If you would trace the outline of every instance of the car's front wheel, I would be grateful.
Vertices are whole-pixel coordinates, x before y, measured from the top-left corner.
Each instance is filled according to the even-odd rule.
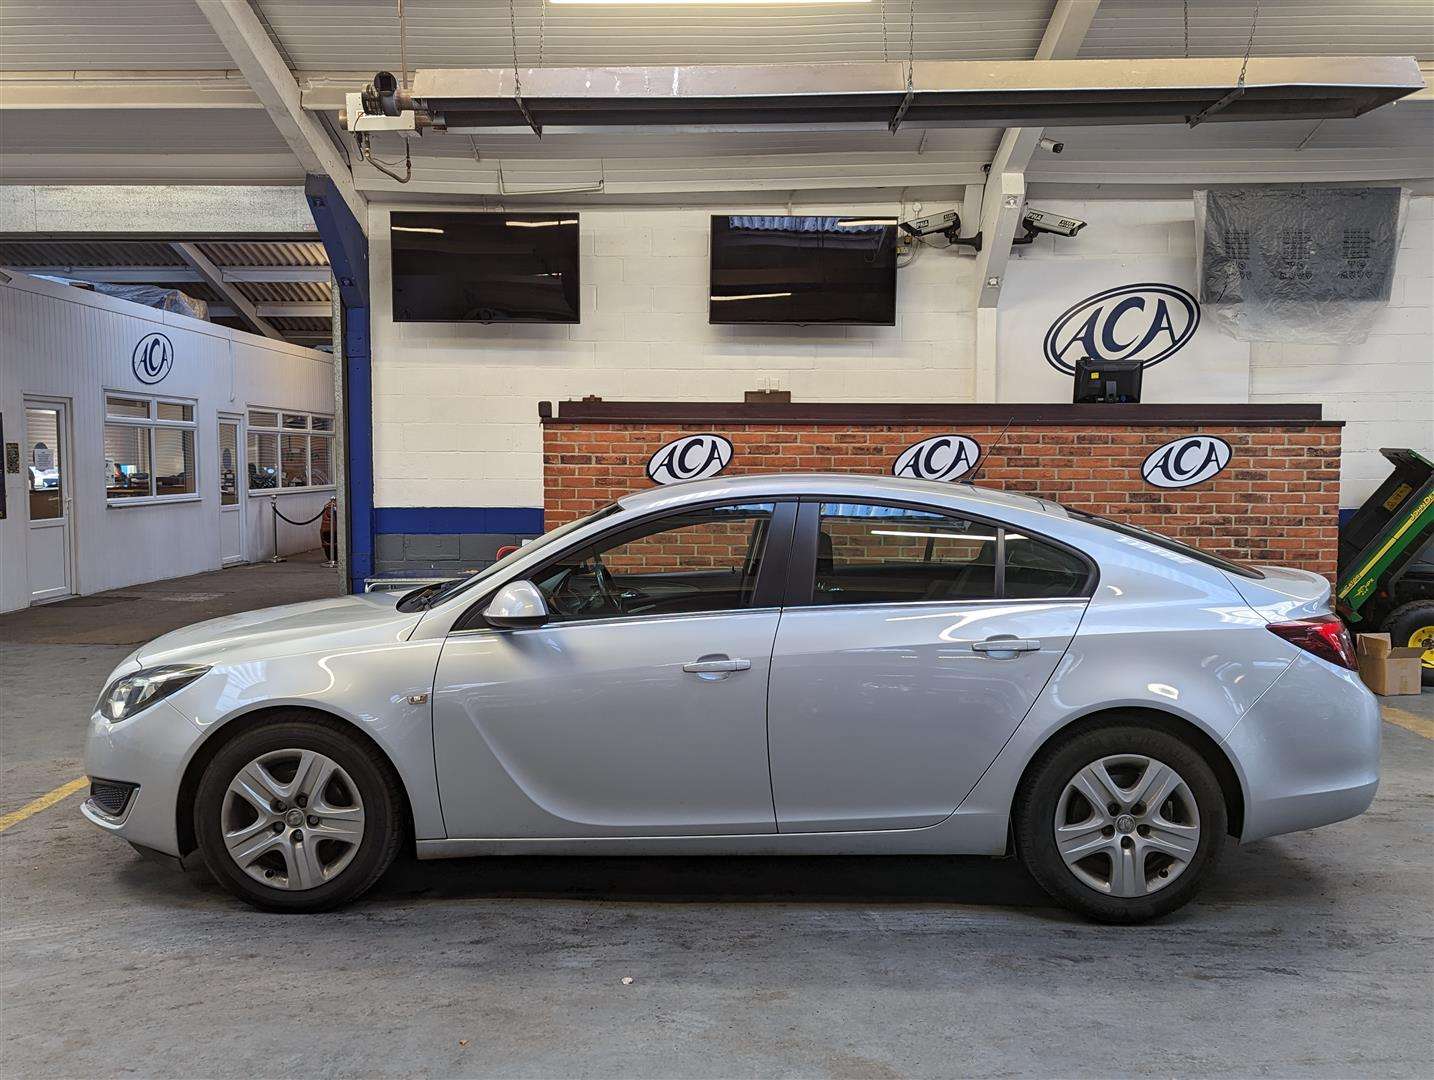
[[[1087,730],[1050,747],[1033,764],[1015,804],[1014,829],[1018,852],[1039,884],[1061,904],[1105,923],[1133,923],[1164,915],[1190,900],[1214,866],[1226,833],[1226,807],[1218,779],[1200,753],[1174,734],[1132,722]]]
[[[226,743],[207,765],[199,783],[194,808],[195,833],[204,862],[214,877],[240,898],[267,910],[295,912],[323,911],[353,899],[369,889],[390,865],[399,847],[403,804],[393,773],[371,749],[347,732],[340,722],[297,711],[258,723]]]

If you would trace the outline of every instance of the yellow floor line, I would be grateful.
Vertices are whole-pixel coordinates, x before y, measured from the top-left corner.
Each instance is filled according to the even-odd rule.
[[[1419,717],[1407,711],[1384,703],[1381,707],[1381,712],[1384,719],[1389,722],[1413,732],[1425,738],[1434,740],[1434,720]]]
[[[86,787],[89,782],[88,778],[81,776],[41,796],[18,809],[0,817],[0,833],[12,826],[59,802]]]

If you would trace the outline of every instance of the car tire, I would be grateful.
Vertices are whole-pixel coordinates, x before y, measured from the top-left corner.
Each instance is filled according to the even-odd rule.
[[[1211,873],[1225,840],[1228,814],[1219,781],[1201,754],[1180,737],[1133,718],[1083,730],[1040,751],[1017,794],[1012,826],[1017,853],[1040,886],[1061,905],[1103,923],[1132,924],[1163,916],[1188,902]],[[1145,769],[1164,768],[1179,782],[1157,806],[1147,806],[1137,797],[1147,783],[1158,797],[1172,782],[1168,774]],[[1081,792],[1092,789],[1108,795],[1105,807],[1095,807]],[[1092,787],[1095,765],[1104,769],[1103,786]]]
[[[292,709],[254,725],[224,744],[205,768],[198,786],[193,810],[195,836],[205,865],[217,881],[241,899],[265,911],[301,913],[324,911],[351,901],[366,892],[390,866],[400,846],[405,806],[397,777],[386,760],[348,730],[343,722]],[[276,796],[265,810],[258,807],[259,797]]]
[[[1434,686],[1434,664],[1429,663],[1427,658],[1434,649],[1434,601],[1421,600],[1408,603],[1396,608],[1384,621],[1382,630],[1389,633],[1393,647],[1420,647],[1425,649],[1425,660],[1421,666],[1422,686]]]

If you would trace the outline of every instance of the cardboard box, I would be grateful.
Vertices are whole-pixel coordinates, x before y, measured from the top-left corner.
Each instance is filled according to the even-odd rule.
[[[1421,692],[1421,649],[1409,647],[1399,648],[1392,647],[1390,636],[1386,633],[1357,635],[1357,660],[1360,677],[1374,693],[1382,696],[1417,695]]]

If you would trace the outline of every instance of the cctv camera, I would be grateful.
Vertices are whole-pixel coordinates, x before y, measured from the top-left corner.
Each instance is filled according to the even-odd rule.
[[[1062,153],[1064,148],[1064,143],[1047,137],[1043,137],[1038,140],[1038,147],[1042,150],[1056,154]]]
[[[1030,233],[1048,233],[1065,237],[1073,237],[1088,224],[1082,220],[1028,207],[1025,212],[1022,222]]]
[[[959,233],[960,225],[959,213],[953,209],[900,222],[900,228],[909,235],[918,237],[951,231]]]

